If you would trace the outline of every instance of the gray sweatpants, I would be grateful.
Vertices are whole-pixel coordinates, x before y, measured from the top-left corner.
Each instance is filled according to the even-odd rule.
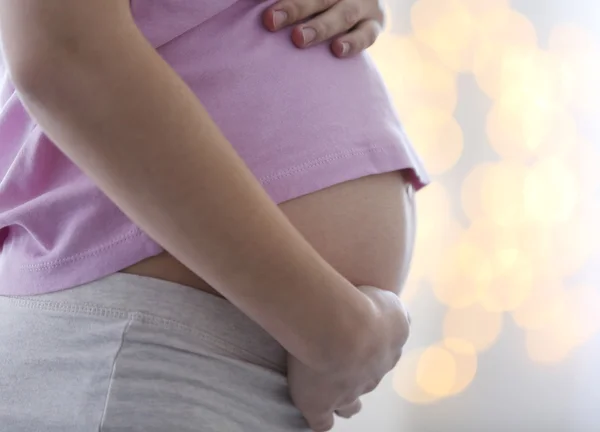
[[[215,296],[181,285],[133,275],[117,274],[93,283],[56,293],[29,297],[0,297],[0,432],[110,432],[123,431],[156,432],[251,432],[308,431],[305,421],[289,399],[285,371],[285,351],[265,332],[228,302]]]

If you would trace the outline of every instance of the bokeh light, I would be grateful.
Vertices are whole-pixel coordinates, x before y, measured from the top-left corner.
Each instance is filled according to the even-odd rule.
[[[457,308],[448,310],[444,319],[443,326],[443,333],[445,338],[460,339],[467,341],[479,352],[485,351],[494,344],[501,332],[503,324],[503,317],[502,313],[489,311],[479,304],[475,304],[465,308]]]
[[[412,38],[389,33],[384,33],[369,50],[370,55],[372,56],[390,91],[393,97],[409,94],[413,88],[418,88],[422,85],[423,79],[422,65],[423,61],[417,45]]]
[[[566,96],[567,92],[562,75],[562,64],[559,57],[553,53],[531,46],[509,52],[504,61],[504,69],[501,74],[499,92],[496,100],[501,99],[503,103],[514,110],[522,112],[530,117],[535,117],[538,113],[542,114],[547,110],[559,106]]]
[[[482,206],[481,198],[482,192],[481,185],[482,187],[483,180],[487,173],[492,168],[493,164],[488,162],[475,165],[466,176],[463,181],[461,189],[461,198],[462,210],[470,221],[477,221],[485,218]]]
[[[403,358],[394,372],[394,389],[402,397],[414,403],[424,404],[461,393],[472,383],[477,373],[478,359],[476,350],[471,343],[465,340],[456,338],[448,338],[442,341],[427,347],[410,351]]]
[[[564,322],[558,317],[551,326],[537,330],[529,330],[526,334],[526,342],[527,352],[531,360],[537,363],[558,363],[564,361],[571,352],[575,345],[574,340],[570,339],[565,329],[560,325]]]
[[[530,296],[517,309],[512,312],[513,319],[520,327],[526,330],[540,330],[550,327],[552,323],[560,319],[564,311],[566,299],[566,294],[560,280],[554,277],[544,278],[535,281]]]
[[[493,312],[502,312],[515,310],[524,303],[531,294],[533,287],[533,268],[530,260],[523,252],[516,250],[509,250],[502,253],[498,254],[493,267],[494,275],[489,285],[484,290],[480,292],[479,299],[482,306],[487,310]]]
[[[417,0],[411,10],[411,20],[416,38],[431,49],[445,66],[457,72],[466,72],[472,70],[476,47],[482,33],[488,30],[480,24],[483,17],[488,17],[508,9],[509,4],[508,0],[489,0],[485,1],[467,0]]]
[[[571,318],[567,326],[567,330],[577,346],[584,344],[594,336],[600,329],[600,292],[599,287],[584,284],[570,287],[567,290],[567,299],[565,303],[565,310],[567,315]]]
[[[526,342],[528,354],[533,361],[541,363],[556,363],[564,360],[574,348],[585,343],[596,333],[600,330],[600,293],[598,287],[584,286],[571,287],[563,292],[562,306],[555,311],[548,322],[539,329],[528,331]]]
[[[426,392],[417,382],[417,372],[421,358],[426,348],[410,350],[403,354],[402,358],[394,370],[393,377],[393,386],[396,393],[407,401],[417,404],[426,404],[431,403],[439,399],[439,397]]]
[[[486,127],[490,145],[501,157],[507,160],[526,161],[536,156],[552,155],[571,148],[576,144],[577,136],[577,130],[575,120],[566,110],[555,106],[532,106],[527,102],[520,101],[514,104],[505,100],[501,100],[496,103],[488,114]]]
[[[527,171],[525,166],[515,163],[502,161],[497,163],[487,163],[474,169],[465,179],[462,190],[462,199],[465,213],[473,220],[477,220],[481,218],[492,221],[501,226],[506,226],[519,224],[525,220],[525,204],[524,187]]]
[[[578,193],[579,189],[576,176],[572,170],[568,167],[563,159],[556,156],[540,160],[530,169],[526,176],[523,190],[527,217],[531,222],[546,225],[553,225],[568,221],[572,216],[579,197]]]
[[[425,45],[432,49],[444,65],[453,70],[462,72],[467,70],[471,67],[474,49],[475,18],[470,12],[466,4],[458,0],[441,1],[437,0],[418,0],[413,6],[411,12],[411,19],[416,37]]]
[[[407,133],[410,137],[431,175],[440,175],[452,168],[458,162],[463,150],[463,134],[460,126],[454,117],[449,112],[433,108],[416,108],[409,114],[403,117],[403,122]]]
[[[455,384],[457,375],[457,365],[453,355],[450,351],[442,347],[437,346],[433,346],[426,349],[420,357],[416,373],[417,383],[426,393],[431,394],[437,397],[441,397],[450,394]]]
[[[478,366],[478,359],[475,347],[467,341],[455,338],[448,338],[443,341],[443,345],[447,350],[453,354],[456,366],[454,384],[450,390],[449,395],[454,395],[459,394],[465,390],[473,381],[476,375]]]
[[[551,237],[550,249],[546,250],[546,260],[543,267],[547,269],[553,269],[563,275],[571,275],[582,269],[597,250],[600,240],[600,203],[589,198],[580,204],[568,220],[547,231]]]
[[[402,289],[401,294],[401,298],[404,303],[410,306],[411,303],[425,284],[415,273],[411,271]]]
[[[457,104],[458,96],[456,80],[456,74],[449,69],[443,67],[435,55],[412,36],[403,36],[385,32],[376,43],[370,48],[369,52],[386,81],[396,108],[402,118],[409,115],[419,108],[434,108],[449,113],[453,112]]]
[[[446,187],[434,181],[425,189],[416,196],[417,220],[418,218],[416,241],[410,277],[430,280],[433,274],[431,271],[432,267],[437,267],[442,262],[446,255],[446,249],[455,242],[458,235],[459,226],[452,215],[450,196]]]
[[[594,260],[600,259],[600,135],[596,125],[600,110],[600,43],[596,34],[575,23],[555,23],[538,31],[530,19],[514,8],[509,0],[415,0],[410,9],[411,34],[387,35],[371,50],[384,75],[407,132],[435,182],[417,195],[418,224],[414,260],[403,299],[437,301],[431,309],[443,311],[442,340],[431,344],[440,336],[438,329],[421,347],[408,353],[395,372],[394,388],[404,399],[422,405],[463,393],[477,377],[480,352],[491,350],[505,330],[505,319],[525,336],[508,341],[527,353],[532,364],[559,364],[600,333],[600,282],[588,282]],[[469,76],[480,95],[459,92],[458,84],[463,76]]]
[[[402,299],[406,302],[411,302],[426,282],[430,282],[432,277],[431,268],[436,268],[446,261],[447,250],[456,240],[460,233],[460,225],[452,215],[450,197],[446,187],[438,183],[434,182],[416,196],[416,210],[418,222],[415,246],[409,275],[402,292]]]
[[[455,73],[449,69],[443,67],[433,53],[421,45],[417,43],[422,61],[422,77],[421,88],[414,88],[409,98],[413,106],[403,112],[407,114],[416,107],[422,106],[433,107],[451,113],[455,110],[458,100],[457,77]]]
[[[580,110],[588,110],[597,111],[600,94],[600,81],[598,77],[600,73],[600,49],[598,41],[593,35],[582,27],[572,24],[562,24],[554,27],[549,37],[549,50],[558,57],[561,63],[560,68],[561,84],[567,106]]]
[[[479,19],[479,26],[481,30],[477,36],[473,68],[473,72],[480,87],[489,97],[496,98],[500,95],[506,74],[511,74],[512,70],[519,67],[519,62],[514,60],[524,57],[524,53],[536,48],[538,41],[535,26],[523,15],[511,9],[500,9],[482,15]]]
[[[600,136],[594,142],[579,136],[577,140],[571,148],[567,149],[559,155],[563,159],[573,175],[575,176],[581,199],[594,196],[600,185],[600,177],[597,171],[600,164]]]
[[[489,258],[478,244],[467,239],[461,239],[458,243],[452,246],[446,253],[446,259],[441,262],[432,278],[434,292],[438,300],[450,307],[459,308],[470,306],[478,300],[480,293],[488,289],[492,276],[492,265]]]
[[[390,1],[385,1],[383,5],[386,17],[386,20],[384,24],[384,34],[391,33],[394,27],[394,18],[393,9]]]

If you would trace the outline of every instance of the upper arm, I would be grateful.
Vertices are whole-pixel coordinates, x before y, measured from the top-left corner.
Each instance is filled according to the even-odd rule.
[[[110,43],[106,36],[112,33],[117,38],[121,30],[133,26],[128,0],[0,0],[0,36],[5,59],[14,79],[26,77],[41,66],[55,62],[59,59],[58,51],[79,52],[84,45],[88,51],[95,44]]]

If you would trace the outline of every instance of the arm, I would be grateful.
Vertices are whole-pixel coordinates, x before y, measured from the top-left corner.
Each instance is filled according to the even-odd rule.
[[[275,337],[283,346],[306,364],[320,370],[338,367],[370,339],[374,312],[373,303],[327,264],[288,222],[216,127],[195,96],[146,41],[134,24],[126,0],[0,0],[0,29],[5,56],[14,82],[27,108],[58,147],[82,169],[127,215],[168,251],[205,280]]]

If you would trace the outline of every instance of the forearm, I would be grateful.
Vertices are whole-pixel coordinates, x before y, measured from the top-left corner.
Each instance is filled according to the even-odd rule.
[[[75,50],[60,39],[44,42],[52,53],[54,66],[44,62],[23,63],[15,71],[15,82],[28,109],[53,141],[70,158],[137,224],[167,250],[262,326],[299,359],[316,368],[337,359],[336,355],[347,351],[363,321],[369,319],[370,306],[365,297],[324,262],[292,226],[266,194],[188,88],[135,30],[116,30],[112,39],[79,39]]]

